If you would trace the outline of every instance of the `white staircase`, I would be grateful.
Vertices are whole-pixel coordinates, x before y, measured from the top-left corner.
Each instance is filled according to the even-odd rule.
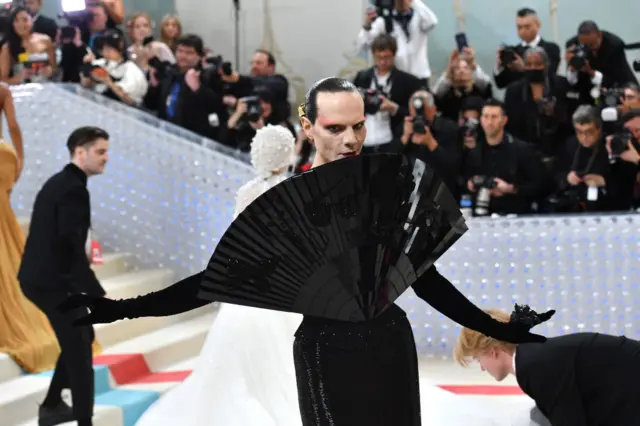
[[[182,370],[184,376],[198,355],[216,312],[214,304],[193,311],[170,317],[145,318],[95,325],[97,339],[103,347],[103,355],[95,361],[103,365],[95,365],[96,385],[96,405],[94,426],[132,426],[139,415],[160,394],[179,383],[174,375],[163,376],[161,372]],[[37,409],[48,388],[50,372],[39,375],[25,375],[7,354],[0,354],[0,426],[37,425]],[[174,273],[168,269],[134,270],[131,254],[121,253],[103,254],[104,265],[93,265],[97,275],[110,298],[116,299],[133,297],[162,289],[175,281]],[[24,229],[28,230],[28,220],[19,220]],[[149,374],[160,371],[159,375]]]

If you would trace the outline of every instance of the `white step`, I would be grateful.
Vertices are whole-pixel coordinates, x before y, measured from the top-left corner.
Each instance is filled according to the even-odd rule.
[[[12,358],[8,355],[4,353],[0,353],[0,383],[1,383],[19,376],[22,374],[20,367],[16,364]]]
[[[168,269],[155,269],[153,270],[145,270],[126,273],[101,281],[101,283],[107,293],[107,297],[114,299],[132,298],[162,289],[173,283],[174,273]]]
[[[161,371],[176,363],[192,358],[198,355],[204,343],[207,334],[214,320],[217,310],[212,313],[201,315],[194,319],[176,324],[138,337],[110,347],[104,351],[104,355],[113,354],[128,354],[143,353],[150,371]]]
[[[105,406],[97,405],[94,407],[93,426],[124,426],[123,422],[122,411],[119,407],[113,406]],[[37,417],[27,422],[21,424],[18,426],[38,426]],[[76,426],[78,422],[68,422],[59,424],[59,426]]]
[[[143,353],[151,371],[159,371],[171,365],[194,357],[198,355],[215,316],[213,312],[171,326],[115,345],[103,352],[107,354],[128,354]],[[37,412],[37,405],[43,400],[50,381],[50,377],[34,376],[22,376],[0,384],[0,425],[5,426],[17,425],[35,416]],[[152,390],[150,386],[145,390]]]
[[[92,268],[96,274],[97,278],[102,281],[130,271],[133,269],[133,256],[128,253],[107,253],[103,255],[103,264],[99,265],[92,265]]]

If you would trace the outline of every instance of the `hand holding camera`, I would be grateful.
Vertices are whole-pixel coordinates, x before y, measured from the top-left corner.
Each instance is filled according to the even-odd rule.
[[[582,183],[583,183],[583,179],[574,171],[571,171],[567,176],[567,180],[568,184],[572,186],[576,186]]]
[[[194,69],[189,69],[185,75],[185,82],[190,89],[194,92],[198,91],[201,87],[200,72]]]
[[[640,164],[640,144],[634,143],[634,138],[630,131],[626,130],[622,132],[614,135],[607,136],[605,145],[609,155],[610,161],[614,163],[617,159],[634,164]]]
[[[516,53],[515,47],[511,46],[502,46],[498,51],[498,63],[499,67],[503,66],[507,68],[512,71],[524,71],[525,66],[524,61],[522,57]]]

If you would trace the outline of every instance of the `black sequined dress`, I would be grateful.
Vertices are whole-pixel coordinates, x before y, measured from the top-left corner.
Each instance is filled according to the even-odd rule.
[[[411,327],[404,311],[396,305],[392,305],[385,313],[373,320],[361,323],[353,323],[306,316],[296,333],[294,344],[294,356],[301,413],[304,426],[354,425],[383,426],[390,425],[421,426],[417,355]]]

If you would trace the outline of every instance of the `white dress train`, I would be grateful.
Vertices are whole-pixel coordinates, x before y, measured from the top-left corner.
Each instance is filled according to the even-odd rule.
[[[196,366],[191,375],[182,383],[171,390],[152,405],[137,422],[137,426],[301,426],[293,357],[293,346],[294,334],[302,319],[302,315],[229,304],[222,304],[209,332]],[[284,180],[287,176],[277,175],[267,179],[257,178],[249,182],[239,190],[236,203],[236,216],[252,201],[268,189]]]

